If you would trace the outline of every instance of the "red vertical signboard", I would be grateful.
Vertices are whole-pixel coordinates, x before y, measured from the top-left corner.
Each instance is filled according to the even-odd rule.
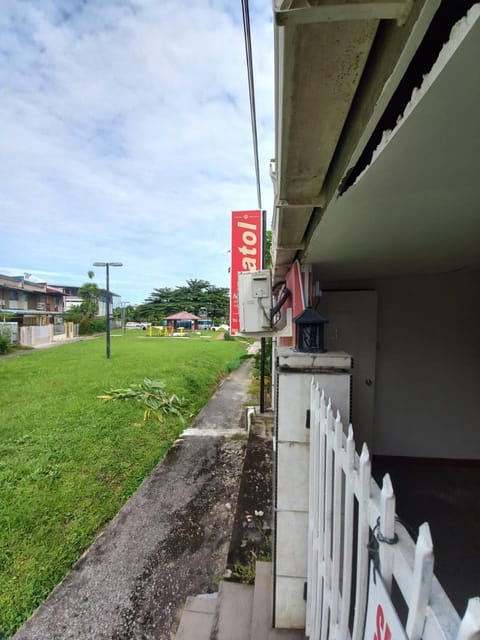
[[[231,278],[230,301],[230,331],[232,335],[236,334],[239,330],[238,283],[238,272],[243,271],[254,271],[262,269],[263,247],[263,227],[262,222],[263,218],[261,209],[250,211],[232,211],[231,251]]]

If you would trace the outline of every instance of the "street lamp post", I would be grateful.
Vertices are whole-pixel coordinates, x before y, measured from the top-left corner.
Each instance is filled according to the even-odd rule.
[[[126,332],[126,309],[130,303],[131,302],[124,301],[126,302],[121,302],[121,319],[123,331],[124,335]]]
[[[120,267],[124,264],[120,262],[94,262],[93,265],[94,266],[106,267],[106,292],[107,296],[106,315],[106,358],[109,359],[110,357],[110,299],[109,276],[109,271],[110,267]]]

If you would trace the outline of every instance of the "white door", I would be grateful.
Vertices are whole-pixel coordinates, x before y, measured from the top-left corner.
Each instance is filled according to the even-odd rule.
[[[325,328],[325,346],[327,350],[344,351],[353,356],[352,399],[352,421],[358,451],[366,441],[371,452],[373,447],[373,431],[375,387],[376,336],[377,330],[377,291],[324,291],[316,308],[329,321]]]

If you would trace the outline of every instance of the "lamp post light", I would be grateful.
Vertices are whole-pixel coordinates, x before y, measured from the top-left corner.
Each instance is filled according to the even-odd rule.
[[[94,262],[93,266],[106,267],[106,292],[107,296],[106,315],[106,358],[109,359],[110,357],[110,299],[109,276],[109,271],[110,267],[120,267],[124,264],[120,262]]]

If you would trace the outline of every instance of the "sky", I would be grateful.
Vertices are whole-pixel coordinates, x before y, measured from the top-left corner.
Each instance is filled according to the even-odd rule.
[[[92,269],[98,286],[105,286],[105,269],[92,267],[94,261],[120,261],[125,266],[111,269],[110,288],[126,302],[142,303],[155,288],[181,286],[190,278],[205,279],[217,286],[229,286],[230,210],[257,209],[257,200],[241,7],[241,0],[1,0],[0,19],[0,273],[11,275],[31,274],[31,278],[59,285],[81,285],[88,279],[87,272]],[[267,222],[272,218],[273,187],[269,176],[269,160],[274,157],[273,34],[271,2],[250,0],[250,11],[263,208],[267,209]]]

